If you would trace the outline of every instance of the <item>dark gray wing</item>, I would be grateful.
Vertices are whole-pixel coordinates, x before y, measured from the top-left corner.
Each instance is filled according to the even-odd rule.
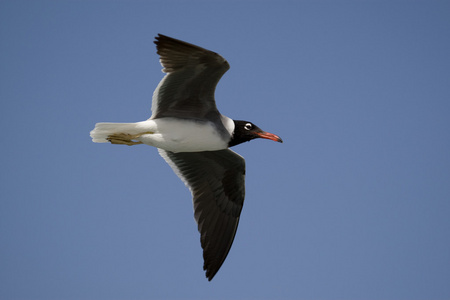
[[[160,154],[189,188],[193,196],[194,215],[201,235],[201,245],[203,249],[204,267],[208,280],[212,279],[223,263],[232,245],[239,221],[239,217],[242,209],[245,193],[245,159],[230,149],[216,151],[194,152],[185,152],[175,153],[158,148]]]
[[[222,76],[229,68],[228,62],[221,56],[216,53],[188,43],[159,34],[156,38],[155,42],[162,66],[163,66],[163,72],[168,73],[161,81],[153,94],[152,107],[152,118],[172,117],[189,118],[199,119],[203,120],[207,119],[215,121],[219,118],[219,113],[216,107],[214,96],[216,86]]]

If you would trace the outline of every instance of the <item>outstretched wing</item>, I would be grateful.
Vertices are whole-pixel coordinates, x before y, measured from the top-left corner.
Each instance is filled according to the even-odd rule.
[[[193,196],[194,215],[201,235],[201,245],[203,249],[204,267],[208,280],[212,279],[218,271],[226,258],[232,245],[239,221],[240,214],[243,206],[245,191],[245,159],[230,149],[216,151],[194,152],[183,152],[175,153],[158,148],[160,154],[189,188]]]
[[[200,119],[202,120],[209,119],[213,120],[218,118],[219,114],[215,104],[214,93],[217,84],[222,76],[229,68],[229,64],[223,57],[216,53],[188,43],[159,34],[156,38],[155,42],[162,66],[163,66],[163,72],[168,73],[161,81],[153,94],[152,107],[152,118],[173,117]]]

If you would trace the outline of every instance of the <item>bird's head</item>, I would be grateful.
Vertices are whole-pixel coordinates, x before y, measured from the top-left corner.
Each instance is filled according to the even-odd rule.
[[[238,120],[234,120],[235,125],[234,132],[232,136],[228,146],[231,147],[239,144],[245,142],[249,141],[256,138],[262,138],[271,140],[282,143],[282,139],[278,136],[274,134],[266,132],[262,130],[257,126],[250,122],[246,121]]]

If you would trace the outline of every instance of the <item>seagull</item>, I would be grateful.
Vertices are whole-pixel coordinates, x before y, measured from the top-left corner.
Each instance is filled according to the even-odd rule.
[[[132,145],[145,144],[158,148],[158,152],[190,190],[193,198],[194,216],[198,226],[203,253],[205,274],[208,280],[212,280],[224,262],[232,245],[237,229],[245,195],[245,162],[244,158],[228,148],[256,138],[263,138],[282,143],[282,139],[278,136],[264,131],[251,122],[232,119],[221,114],[216,107],[214,94],[216,86],[220,79],[229,68],[229,64],[223,57],[216,53],[186,42],[160,34],[154,40],[165,75],[153,93],[152,104],[152,115],[148,120],[134,123],[97,123],[90,133],[93,142],[133,146]]]

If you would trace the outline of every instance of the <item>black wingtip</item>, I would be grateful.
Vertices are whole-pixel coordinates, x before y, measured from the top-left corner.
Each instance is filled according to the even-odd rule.
[[[168,38],[168,37],[162,34],[158,33],[156,37],[155,35],[155,39],[154,44],[158,45],[162,39],[164,39]]]
[[[220,264],[219,268],[213,269],[212,270],[210,266],[209,269],[204,262],[203,270],[205,271],[205,277],[210,281],[214,278],[220,268],[221,265]]]
[[[208,273],[207,271],[205,275],[208,280],[209,281],[210,281],[214,278],[217,273],[217,271],[212,274],[208,274]]]
[[[180,41],[178,40],[165,35],[158,33],[157,36],[155,36],[154,44],[158,45],[159,44],[162,42],[167,41],[171,41],[169,40],[176,41]]]

